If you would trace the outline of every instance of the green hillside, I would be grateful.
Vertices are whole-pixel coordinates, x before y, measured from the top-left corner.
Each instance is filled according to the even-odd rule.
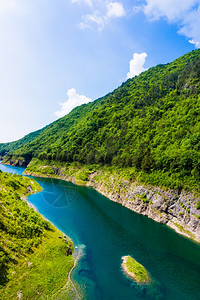
[[[68,274],[73,266],[74,260],[71,254],[66,256],[69,246],[72,254],[73,246],[70,240],[66,245],[64,239],[57,238],[62,234],[58,230],[26,204],[25,197],[31,193],[40,191],[41,187],[32,179],[13,174],[4,173],[0,170],[0,264],[0,299],[4,300],[11,299],[47,299],[49,296],[52,300],[53,295],[68,282],[68,289],[70,286],[68,279]],[[66,287],[66,294],[69,294]]]
[[[117,169],[122,168],[132,168],[139,178],[143,181],[158,185],[163,185],[179,189],[189,186],[198,190],[200,173],[200,54],[199,49],[185,55],[171,63],[154,67],[133,78],[128,80],[110,94],[93,102],[76,108],[66,116],[49,125],[30,141],[9,149],[10,145],[0,145],[0,155],[9,151],[3,161],[8,161],[12,158],[22,157],[26,159],[38,158],[41,162],[45,160],[66,163],[72,163],[77,162],[83,165],[90,164],[109,166]]]
[[[36,138],[45,128],[36,131],[29,134],[28,134],[22,138],[18,140],[13,142],[0,144],[0,156],[3,156],[10,152],[11,152],[21,147],[22,147]],[[30,158],[31,160],[31,157],[25,156],[27,162]]]

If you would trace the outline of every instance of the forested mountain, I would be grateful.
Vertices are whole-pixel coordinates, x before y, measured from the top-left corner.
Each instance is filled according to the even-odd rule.
[[[8,154],[4,158],[7,162],[13,157],[22,157],[29,160],[34,157],[40,160],[56,161],[68,163],[77,162],[84,164],[113,165],[117,168],[126,167],[132,167],[138,172],[145,174],[146,178],[164,177],[168,178],[175,175],[183,183],[187,181],[192,185],[198,185],[200,174],[200,56],[200,48],[179,58],[173,62],[165,65],[158,65],[127,81],[111,93],[93,102],[78,107],[66,116],[54,122],[41,131],[27,138],[27,142],[23,140],[13,143],[0,145],[0,155]]]
[[[36,138],[46,127],[44,127],[44,128],[28,134],[26,135],[22,138],[18,140],[13,142],[0,144],[0,155],[3,156],[10,152],[11,152],[17,149],[22,147]]]

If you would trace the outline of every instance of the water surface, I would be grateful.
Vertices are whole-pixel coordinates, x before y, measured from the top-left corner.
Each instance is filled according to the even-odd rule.
[[[109,299],[118,300],[160,299],[173,300],[200,300],[200,246],[174,232],[169,228],[145,217],[129,210],[101,195],[92,188],[76,186],[70,183],[54,179],[35,178],[43,188],[43,191],[37,194],[29,196],[28,199],[38,210],[42,214],[52,222],[61,230],[72,238],[77,248],[82,250],[84,254],[73,274],[74,279],[85,289],[87,295],[86,299],[96,300],[101,299],[105,300]],[[126,255],[131,255],[147,269],[153,278],[153,283],[149,286],[145,286],[141,287],[135,284],[124,275],[121,269],[121,257]],[[0,170],[11,172],[22,173],[23,169],[14,167],[0,165]]]

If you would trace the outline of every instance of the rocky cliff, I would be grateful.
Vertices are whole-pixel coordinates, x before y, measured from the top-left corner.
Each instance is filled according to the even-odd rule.
[[[10,158],[5,159],[4,157],[0,157],[0,161],[1,159],[3,160],[3,164],[11,165],[12,166],[27,167],[27,166],[29,162],[30,161],[27,161],[23,158],[18,158],[14,157],[10,159]]]
[[[115,178],[111,178],[110,186],[102,182],[95,182],[94,175],[87,184],[88,186],[92,186],[99,192],[115,202],[119,203],[135,212],[146,216],[160,223],[165,224],[173,229],[178,233],[183,235],[197,242],[200,242],[200,210],[197,209],[200,198],[188,192],[184,191],[179,192],[174,190],[166,190],[156,187],[139,185],[138,183],[131,183],[124,180],[117,187],[116,185]],[[111,188],[115,186],[115,189]]]

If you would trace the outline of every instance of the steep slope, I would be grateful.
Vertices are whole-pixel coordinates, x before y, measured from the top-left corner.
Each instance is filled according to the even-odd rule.
[[[172,188],[181,189],[187,185],[198,191],[200,170],[200,83],[200,50],[196,50],[166,65],[159,65],[124,83],[120,87],[104,97],[93,102],[76,108],[66,116],[51,124],[34,137],[28,140],[0,146],[1,154],[7,154],[3,161],[16,163],[16,158],[24,158],[27,163],[33,158],[37,158],[42,161],[77,162],[84,164],[112,165],[117,168],[124,167],[133,167],[140,176],[140,179],[155,185],[162,185]]]

